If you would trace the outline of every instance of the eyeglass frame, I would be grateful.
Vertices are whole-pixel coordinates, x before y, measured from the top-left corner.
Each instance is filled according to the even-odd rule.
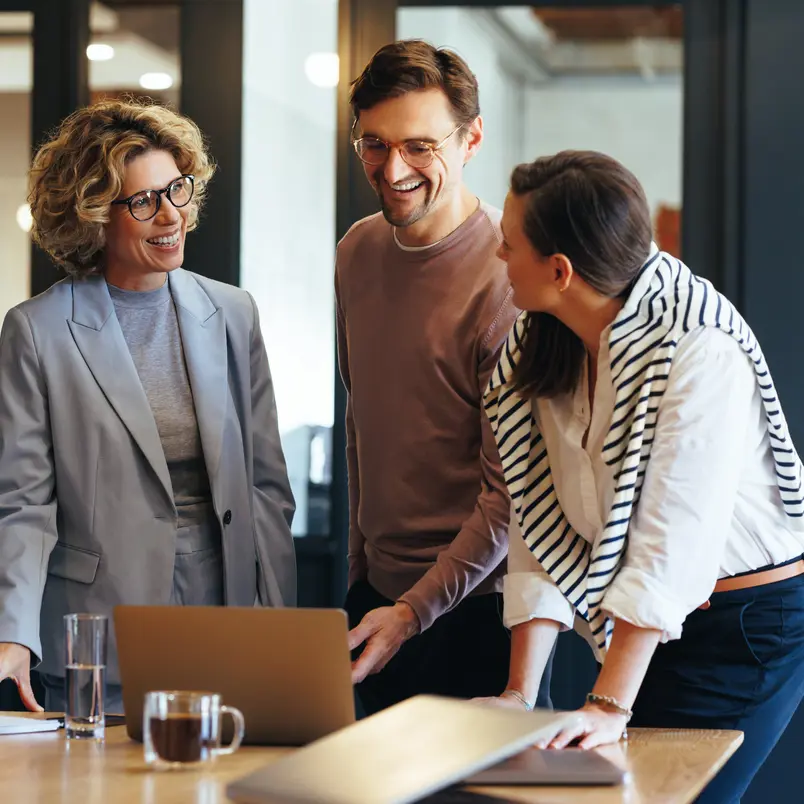
[[[392,147],[399,150],[400,156],[407,165],[415,169],[424,169],[430,166],[435,158],[436,152],[441,150],[446,144],[450,138],[467,124],[461,123],[439,142],[435,143],[431,143],[424,140],[412,139],[405,140],[401,142],[390,143],[376,136],[363,136],[357,139],[352,139],[352,144],[358,157],[362,163],[376,167],[385,164],[390,156]],[[387,156],[382,162],[376,163],[367,162],[360,155],[358,148],[360,142],[366,139],[371,139],[381,143],[387,148]],[[416,166],[412,165],[405,159],[403,151],[403,146],[412,142],[419,143],[427,147],[430,153],[429,161],[426,165]],[[360,118],[356,118],[353,124],[350,136],[353,138],[356,127]]]
[[[110,205],[127,205],[131,217],[138,222],[146,222],[154,218],[158,213],[161,207],[162,195],[164,194],[176,209],[180,209],[186,207],[192,200],[194,196],[195,184],[195,178],[194,174],[182,174],[173,180],[164,189],[146,189],[138,191],[126,198],[112,201]],[[142,219],[136,217],[133,212],[131,206],[133,199],[144,193],[156,193],[156,207],[153,213],[148,218]],[[191,187],[190,197],[186,203],[179,205],[175,204],[170,195],[170,188],[180,179],[190,179]]]

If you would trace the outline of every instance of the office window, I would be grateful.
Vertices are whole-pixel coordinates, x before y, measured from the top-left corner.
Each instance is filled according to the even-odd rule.
[[[464,57],[478,77],[486,139],[480,152],[466,170],[467,184],[492,205],[502,206],[512,166],[568,148],[600,150],[624,163],[641,180],[649,200],[660,246],[678,255],[681,219],[683,20],[681,3],[665,7],[612,5],[586,8],[508,6],[493,8],[433,7],[399,8],[397,15],[398,38],[421,37],[436,45],[452,47]]]

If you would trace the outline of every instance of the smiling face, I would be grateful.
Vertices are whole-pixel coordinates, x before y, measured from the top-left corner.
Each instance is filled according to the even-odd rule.
[[[106,231],[105,272],[107,281],[118,287],[135,290],[153,289],[162,285],[166,274],[182,265],[184,257],[184,245],[192,202],[178,209],[162,194],[159,209],[155,216],[146,221],[138,221],[130,214],[127,205],[113,205]],[[168,186],[182,175],[171,153],[160,150],[153,150],[137,156],[128,163],[120,198],[126,198],[144,190],[160,190]]]
[[[463,131],[456,132],[436,151],[429,167],[413,168],[403,160],[398,147],[392,147],[387,159],[382,165],[363,164],[365,173],[379,198],[384,216],[394,227],[409,227],[425,219],[437,216],[459,197],[462,184],[463,167],[479,147],[482,136],[482,124],[478,118]],[[412,140],[438,144],[454,130],[457,124],[446,94],[438,89],[412,91],[384,101],[360,113],[358,136],[371,136],[396,145]]]

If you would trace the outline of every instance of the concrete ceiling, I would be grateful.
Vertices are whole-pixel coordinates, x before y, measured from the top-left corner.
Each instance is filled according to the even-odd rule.
[[[533,15],[560,41],[620,41],[641,38],[645,39],[656,38],[681,40],[683,36],[683,8],[679,5],[664,7],[616,6],[608,8],[578,8],[570,9],[563,7],[546,8],[542,7],[532,9]]]
[[[683,68],[683,18],[680,6],[654,9],[619,7],[605,9],[573,8],[532,8],[523,6],[488,9],[479,12],[490,27],[494,27],[509,40],[509,49],[503,48],[503,60],[507,69],[517,71],[527,80],[546,81],[569,77],[634,76],[650,81],[661,75],[678,76]],[[515,65],[530,60],[531,68],[524,72]]]

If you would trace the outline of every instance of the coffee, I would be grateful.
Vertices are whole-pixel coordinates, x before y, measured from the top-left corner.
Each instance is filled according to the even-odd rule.
[[[216,741],[209,733],[209,715],[205,719],[201,714],[183,713],[170,713],[163,719],[151,718],[150,723],[150,735],[154,750],[161,759],[170,762],[195,762],[208,759],[211,751],[216,747]]]
[[[233,754],[240,745],[245,732],[245,724],[243,716],[239,709],[222,705],[219,694],[209,691],[150,691],[144,696],[143,729],[144,757],[147,765],[170,768],[195,767],[214,760],[217,756]],[[221,718],[228,714],[234,720],[235,728],[231,743],[221,747]]]

